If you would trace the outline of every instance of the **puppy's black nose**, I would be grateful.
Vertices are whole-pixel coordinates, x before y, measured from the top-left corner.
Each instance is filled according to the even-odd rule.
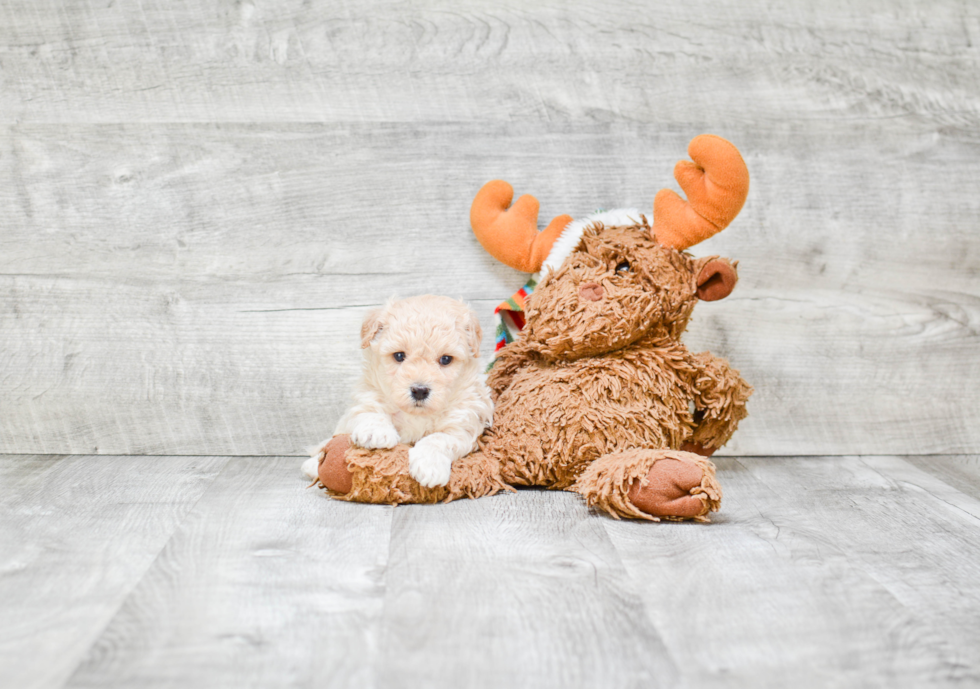
[[[413,385],[410,390],[412,398],[416,401],[422,401],[426,399],[430,393],[430,389],[426,386],[422,385]]]

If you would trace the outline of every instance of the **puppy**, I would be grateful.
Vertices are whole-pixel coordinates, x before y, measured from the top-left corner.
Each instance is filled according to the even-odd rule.
[[[366,316],[361,329],[361,345],[364,350],[363,375],[354,392],[353,405],[338,423],[333,435],[349,434],[352,443],[363,448],[391,448],[400,443],[414,445],[409,451],[409,474],[422,485],[428,487],[443,486],[449,482],[452,462],[477,448],[477,439],[492,422],[492,401],[478,359],[482,332],[476,314],[463,303],[447,297],[425,295],[397,301],[392,300]],[[317,476],[317,453],[303,464],[303,471],[313,479]]]

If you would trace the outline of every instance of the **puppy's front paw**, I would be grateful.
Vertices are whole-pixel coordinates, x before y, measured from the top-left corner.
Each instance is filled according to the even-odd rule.
[[[399,442],[399,433],[388,418],[380,414],[370,414],[359,420],[356,426],[352,431],[350,437],[352,443],[366,449],[391,449]]]
[[[420,484],[425,487],[445,486],[449,481],[451,470],[452,459],[448,456],[432,449],[416,445],[409,450],[409,474]]]
[[[302,471],[309,479],[317,479],[318,475],[319,457],[310,457],[302,463]]]

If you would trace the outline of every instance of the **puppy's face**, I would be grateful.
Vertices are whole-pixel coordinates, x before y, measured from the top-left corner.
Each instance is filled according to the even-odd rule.
[[[481,330],[475,313],[464,304],[451,298],[426,295],[388,303],[383,308],[368,315],[362,326],[362,344],[367,350],[365,374],[376,388],[382,391],[386,399],[405,413],[419,415],[438,413],[450,406],[457,393],[474,380],[477,373]]]

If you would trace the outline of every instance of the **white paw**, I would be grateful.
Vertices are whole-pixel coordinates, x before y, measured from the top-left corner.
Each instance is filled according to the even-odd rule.
[[[409,450],[409,474],[424,487],[444,486],[448,483],[451,471],[452,458],[432,449],[416,445]]]
[[[318,478],[319,457],[311,457],[302,463],[302,472],[311,479],[315,479]]]
[[[373,414],[369,417],[362,419],[353,430],[350,437],[351,442],[360,447],[368,449],[389,449],[398,444],[399,435],[395,427],[387,417],[379,414]]]

